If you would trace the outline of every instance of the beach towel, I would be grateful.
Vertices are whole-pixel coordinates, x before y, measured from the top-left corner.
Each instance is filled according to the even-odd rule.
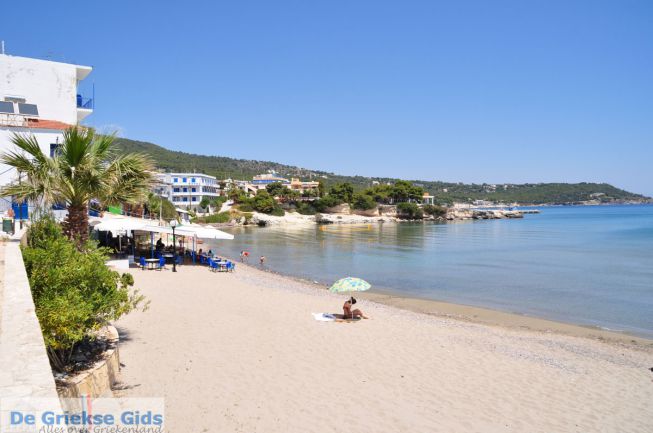
[[[331,321],[335,321],[336,317],[332,314],[328,313],[312,313],[316,321],[327,321],[327,322]]]

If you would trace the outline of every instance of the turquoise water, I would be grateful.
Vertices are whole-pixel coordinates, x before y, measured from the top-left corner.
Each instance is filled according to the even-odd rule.
[[[253,264],[261,254],[267,257],[266,267],[280,273],[312,279],[326,284],[343,276],[357,276],[369,281],[376,289],[401,295],[460,303],[575,323],[626,331],[653,338],[653,205],[637,206],[543,207],[541,214],[527,215],[522,220],[486,220],[444,224],[430,223],[375,224],[367,226],[334,225],[284,228],[241,228],[229,230],[237,236],[233,242],[221,242],[212,248],[225,256],[237,257],[241,249],[251,251]]]

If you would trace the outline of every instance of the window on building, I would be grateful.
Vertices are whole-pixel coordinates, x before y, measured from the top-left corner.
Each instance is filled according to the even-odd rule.
[[[192,201],[194,202],[197,201],[197,197],[192,197]]]
[[[183,197],[183,200],[181,201],[186,202],[188,201],[188,197]]]
[[[173,188],[174,193],[175,192],[179,192],[180,190],[180,188]]]
[[[182,182],[185,183],[187,182],[187,178],[182,178]]]
[[[174,177],[176,178],[173,178],[173,183],[178,183],[178,178]]]
[[[188,188],[183,188],[183,192],[187,192],[188,190]]]
[[[195,178],[191,178],[191,182],[194,183],[196,182],[196,179]]]
[[[192,192],[196,192],[196,188],[192,188],[191,191]]]

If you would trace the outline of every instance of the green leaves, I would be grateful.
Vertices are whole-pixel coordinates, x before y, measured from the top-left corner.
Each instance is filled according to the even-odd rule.
[[[406,202],[402,202],[397,205],[398,216],[403,219],[421,219],[423,216],[423,212],[421,208],[417,204],[413,203]]]
[[[355,194],[353,199],[352,208],[359,210],[369,210],[374,208],[378,205],[371,196],[364,194]]]
[[[329,192],[329,195],[334,197],[346,203],[351,203],[353,199],[354,190],[352,185],[346,182],[344,183],[336,184],[332,186]]]
[[[64,237],[56,222],[49,216],[32,223],[27,236],[28,246],[23,249],[23,255],[36,309],[46,345],[54,367],[61,370],[65,365],[72,348],[83,339],[92,337],[92,332],[137,307],[143,302],[143,297],[130,289],[134,282],[130,274],[120,274],[110,269],[105,265],[108,255],[104,249],[97,248],[94,243],[86,243],[82,251],[78,250],[75,244]]]

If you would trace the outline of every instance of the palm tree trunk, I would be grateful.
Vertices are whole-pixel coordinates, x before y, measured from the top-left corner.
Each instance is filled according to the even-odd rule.
[[[63,223],[64,232],[70,239],[77,240],[81,246],[88,238],[89,226],[87,205],[75,206],[71,205],[67,207],[68,214]]]

